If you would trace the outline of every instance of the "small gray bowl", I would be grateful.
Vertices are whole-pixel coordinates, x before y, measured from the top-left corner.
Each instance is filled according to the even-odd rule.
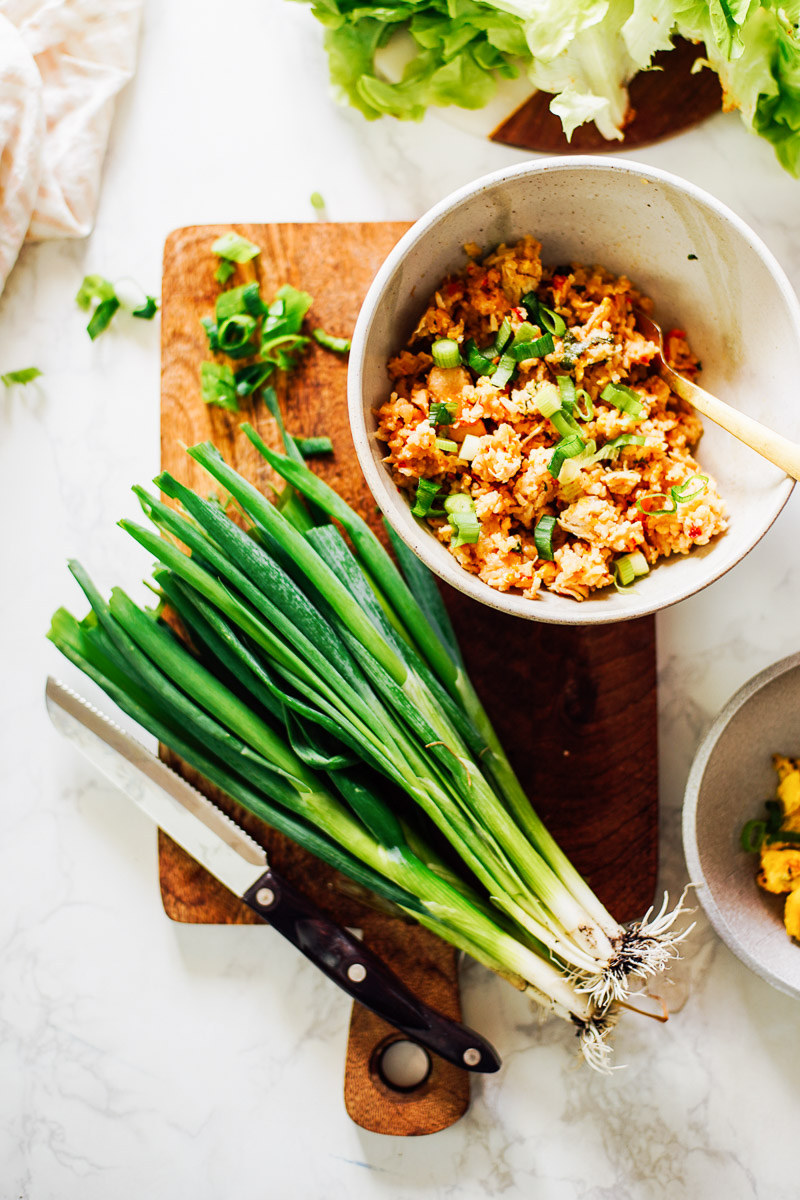
[[[783,897],[770,895],[756,885],[757,858],[741,850],[739,836],[744,823],[763,814],[763,801],[775,795],[776,777],[771,761],[772,753],[800,756],[800,654],[795,654],[767,668],[742,687],[719,714],[698,750],[687,783],[683,813],[683,843],[691,881],[697,885],[698,898],[717,933],[738,958],[763,979],[785,993],[800,997],[800,946],[788,938],[782,921]]]
[[[648,166],[609,158],[580,156],[529,161],[476,180],[436,205],[405,234],[380,268],[364,302],[352,340],[348,374],[349,414],[356,453],[370,490],[394,530],[430,569],[452,586],[490,607],[525,618],[563,624],[596,624],[639,617],[680,601],[716,580],[745,556],[772,524],[792,491],[793,480],[708,420],[698,459],[716,478],[730,515],[730,529],[710,544],[662,562],[625,595],[606,588],[582,602],[547,591],[534,601],[514,592],[501,593],[461,567],[423,522],[417,521],[383,461],[385,447],[375,439],[375,411],[391,394],[386,364],[405,344],[434,288],[450,272],[465,265],[464,243],[473,241],[485,249],[532,234],[542,242],[545,262],[602,263],[615,273],[628,274],[655,303],[655,315],[665,330],[676,325],[686,329],[703,363],[703,386],[789,438],[800,438],[800,407],[792,403],[800,370],[800,306],[781,267],[761,240],[728,208],[687,181]]]

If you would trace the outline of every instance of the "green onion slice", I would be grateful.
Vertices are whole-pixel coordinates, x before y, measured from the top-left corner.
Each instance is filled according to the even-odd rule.
[[[0,380],[6,388],[16,384],[25,385],[43,375],[42,371],[36,367],[30,367],[13,371],[0,375]]]
[[[634,579],[649,573],[649,565],[641,551],[633,551],[614,560],[611,564],[611,570],[617,590],[626,590]]]
[[[435,438],[435,445],[437,449],[445,453],[456,453],[458,450],[458,445],[454,440],[443,438]]]
[[[312,332],[312,336],[317,343],[324,348],[335,353],[341,354],[345,354],[349,352],[351,347],[351,340],[347,338],[336,337],[326,332],[320,328],[315,328]]]
[[[566,324],[561,316],[544,304],[533,291],[523,296],[521,303],[528,313],[532,321],[545,331],[559,337],[563,336],[566,331]]]
[[[556,525],[556,517],[547,515],[539,518],[534,529],[534,540],[537,551],[540,557],[550,561],[554,560],[552,541]]]
[[[204,329],[207,337],[209,350],[213,353],[217,353],[220,349],[217,324],[211,317],[202,317],[200,322]]]
[[[155,297],[146,294],[144,304],[139,307],[132,310],[132,316],[139,319],[152,320],[158,310],[158,303]]]
[[[645,417],[646,413],[639,396],[634,390],[619,384],[608,383],[601,393],[601,399],[621,411],[638,419]]]
[[[236,392],[237,396],[244,397],[249,395],[256,391],[264,385],[274,370],[274,364],[257,362],[238,369],[234,374]]]
[[[637,500],[636,506],[639,511],[648,516],[673,515],[677,510],[677,505],[672,497],[666,493],[649,493]],[[653,501],[657,502],[663,500],[668,503],[655,508],[645,507],[643,501]]]
[[[506,317],[499,328],[496,335],[494,344],[492,348],[486,350],[486,354],[491,358],[501,355],[512,335],[512,327],[510,319]]]
[[[575,414],[581,421],[590,421],[594,418],[595,412],[592,400],[588,392],[583,389],[579,389],[576,393]]]
[[[469,366],[479,377],[492,375],[496,370],[496,365],[488,355],[490,351],[485,354],[478,349],[474,339],[469,339],[464,348],[467,356],[467,361]]]
[[[431,480],[421,478],[418,482],[415,500],[415,503],[411,510],[412,514],[418,517],[426,517],[429,513],[434,500],[441,489],[441,485],[437,484]]]
[[[108,327],[115,313],[120,307],[120,301],[114,296],[100,302],[95,309],[86,328],[89,336],[93,340]]]
[[[574,418],[562,409],[560,408],[550,415],[549,419],[562,438],[564,438],[574,435],[580,436],[581,431]]]
[[[740,836],[740,844],[743,850],[747,853],[755,853],[759,852],[765,840],[767,832],[767,827],[764,820],[749,820],[742,828]]]
[[[553,478],[558,479],[561,467],[566,460],[582,453],[585,448],[585,443],[579,435],[573,433],[559,441],[548,464],[548,470]]]
[[[79,307],[87,311],[91,308],[93,304],[116,298],[116,292],[113,284],[103,277],[95,274],[85,276],[77,294],[75,300]]]
[[[457,401],[452,400],[434,402],[429,409],[429,422],[435,426],[452,424],[458,409]]]
[[[213,253],[226,260],[236,263],[245,263],[250,261],[260,253],[260,248],[249,240],[233,231],[229,231],[214,242],[211,248]]]
[[[552,336],[549,332],[534,341],[515,342],[510,350],[516,362],[530,359],[541,358],[554,351],[554,341]]]
[[[431,351],[434,363],[439,368],[448,369],[460,366],[462,362],[460,350],[457,342],[450,339],[439,339],[432,344]]]
[[[500,358],[496,370],[493,375],[493,382],[496,387],[501,388],[505,386],[511,379],[516,369],[516,361],[513,352],[504,352]]]
[[[647,440],[641,435],[623,434],[606,443],[603,447],[593,452],[592,461],[597,462],[606,459],[612,459],[616,458],[622,448],[629,445],[644,446]]]
[[[685,504],[689,503],[704,493],[707,489],[709,481],[709,477],[701,474],[694,474],[687,479],[682,485],[671,488],[671,495],[676,504]]]
[[[232,357],[239,357],[254,353],[255,347],[250,343],[257,326],[256,319],[247,313],[240,313],[231,316],[221,322],[218,327],[217,336],[220,350]]]
[[[310,204],[316,211],[320,212],[326,208],[324,197],[317,190],[310,195]]]
[[[215,281],[222,286],[226,284],[235,272],[235,263],[229,260],[222,259],[215,271],[214,276]]]
[[[576,401],[576,386],[570,375],[558,375],[557,380],[560,396],[560,403],[562,408],[569,413],[573,411]]]
[[[229,411],[239,411],[235,380],[232,369],[228,365],[206,361],[201,364],[201,395],[204,403],[220,407]]]
[[[333,444],[331,438],[327,436],[319,436],[303,437],[295,436],[294,441],[301,454],[305,458],[333,453]]]

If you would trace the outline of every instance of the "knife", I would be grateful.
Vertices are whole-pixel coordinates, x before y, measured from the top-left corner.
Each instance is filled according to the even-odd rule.
[[[236,822],[168,766],[70,688],[50,677],[46,687],[46,705],[52,723],[112,782],[180,846],[293,945],[351,997],[409,1037],[458,1067],[484,1073],[496,1072],[502,1063],[492,1045],[472,1029],[437,1012],[414,995],[377,955],[270,868],[266,852]]]

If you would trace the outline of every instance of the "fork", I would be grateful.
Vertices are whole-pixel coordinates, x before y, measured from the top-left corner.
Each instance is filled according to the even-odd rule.
[[[659,346],[658,366],[661,376],[670,386],[675,393],[688,402],[698,411],[787,473],[793,479],[800,480],[800,445],[769,429],[745,414],[737,410],[679,374],[667,365],[664,353],[663,334],[660,326],[639,309],[635,308],[634,313],[639,331]]]

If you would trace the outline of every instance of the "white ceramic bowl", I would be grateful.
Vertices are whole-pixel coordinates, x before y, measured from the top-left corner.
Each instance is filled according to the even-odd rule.
[[[735,954],[756,973],[782,991],[800,997],[800,947],[788,938],[781,918],[785,897],[768,894],[756,885],[757,857],[740,849],[739,834],[746,821],[763,817],[763,801],[774,796],[777,778],[771,764],[772,753],[800,756],[800,653],[776,663],[749,681],[730,701],[717,718],[697,752],[687,784],[683,817],[683,840],[690,878],[697,886],[697,894],[715,930]]]
[[[391,394],[385,363],[405,345],[433,289],[445,275],[466,263],[463,244],[476,241],[485,250],[531,233],[542,242],[544,262],[579,261],[629,275],[655,303],[655,316],[664,329],[685,328],[703,365],[702,384],[728,402],[792,438],[800,438],[800,407],[795,402],[800,374],[800,306],[780,266],[758,237],[730,210],[694,185],[652,167],[600,157],[569,157],[528,162],[479,179],[439,203],[410,229],[384,262],[367,295],[353,336],[348,383],[350,418],[358,459],[375,499],[397,533],[434,572],[457,589],[490,606],[526,618],[565,624],[595,624],[637,617],[668,606],[702,589],[735,565],[762,537],[784,505],[794,485],[782,472],[707,421],[699,460],[716,478],[729,510],[730,529],[711,544],[660,564],[627,595],[605,589],[582,602],[547,592],[535,601],[493,589],[461,567],[423,523],[417,522],[382,461],[385,447],[374,438],[374,410]]]

